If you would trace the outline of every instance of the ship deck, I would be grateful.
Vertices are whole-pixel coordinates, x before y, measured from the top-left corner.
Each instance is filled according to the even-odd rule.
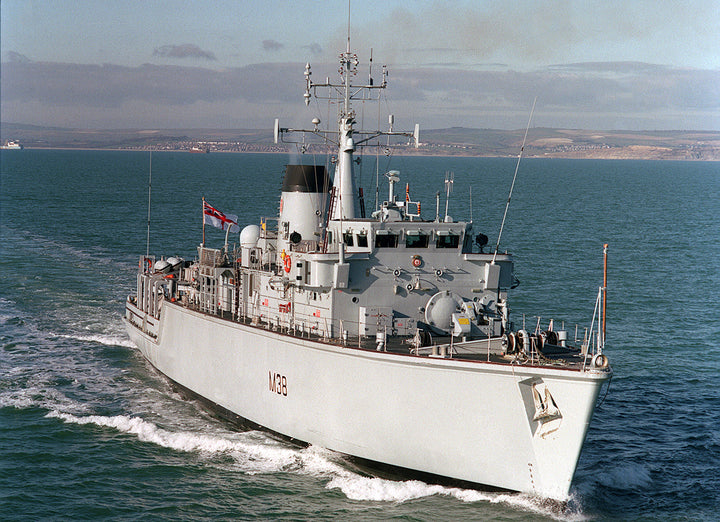
[[[320,336],[306,330],[266,322],[259,318],[243,317],[239,319],[228,312],[219,312],[215,314],[200,312],[229,322],[238,323],[255,328],[272,331],[286,336],[305,339],[336,346],[367,351],[377,351],[406,356],[442,359],[450,359],[508,365],[516,365],[538,367],[551,367],[579,371],[590,366],[591,356],[582,354],[581,350],[575,348],[548,344],[528,354],[523,352],[507,353],[503,339],[499,337],[467,340],[459,340],[450,336],[434,336],[431,344],[417,348],[412,343],[412,338],[400,336],[388,336],[382,346],[378,346],[375,337],[351,335],[341,338]]]

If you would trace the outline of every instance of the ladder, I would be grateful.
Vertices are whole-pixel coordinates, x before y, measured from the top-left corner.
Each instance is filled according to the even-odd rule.
[[[324,231],[323,235],[322,252],[325,253],[327,252],[328,242],[328,233],[329,223],[335,207],[336,203],[336,188],[334,185],[331,190],[329,207],[326,215]]]

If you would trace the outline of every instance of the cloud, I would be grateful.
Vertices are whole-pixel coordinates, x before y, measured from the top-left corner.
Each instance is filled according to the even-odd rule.
[[[205,68],[147,64],[137,67],[131,67],[108,64],[101,65],[50,63],[35,62],[26,64],[8,63],[3,68],[3,101],[31,99],[48,103],[67,104],[83,104],[102,107],[115,107],[130,99],[144,100],[152,103],[181,105],[194,103],[199,100],[214,102],[236,98],[271,101],[283,100],[288,91],[280,86],[289,83],[278,81],[289,66],[267,65],[254,65],[217,71]],[[266,89],[267,81],[279,87],[270,90]]]
[[[635,1],[610,0],[603,2],[548,0],[541,2],[508,2],[501,0],[486,0],[482,2],[453,2],[449,0],[435,0],[420,6],[389,8],[382,23],[374,19],[353,30],[360,35],[373,35],[374,48],[382,50],[384,59],[394,63],[460,62],[466,65],[476,62],[506,62],[518,67],[531,68],[556,62],[609,61],[630,60],[711,67],[717,63],[717,52],[712,59],[707,50],[720,47],[720,33],[717,29],[718,0],[699,0],[684,3],[681,9],[673,0]],[[377,26],[393,28],[377,35]]]
[[[263,48],[265,51],[274,52],[281,50],[284,48],[284,44],[281,43],[274,40],[263,40],[262,44]]]
[[[657,66],[650,64],[621,62],[617,63],[576,64],[570,69],[545,68],[528,72],[507,71],[427,70],[397,70],[391,78],[400,93],[407,93],[407,103],[422,96],[427,105],[436,104],[444,109],[445,114],[436,113],[436,121],[466,119],[462,126],[522,127],[534,97],[538,97],[535,124],[539,126],[617,130],[695,129],[716,130],[720,125],[720,70],[703,70]]]
[[[153,56],[157,56],[173,58],[200,58],[213,61],[217,59],[213,52],[203,50],[195,44],[182,44],[180,45],[166,45],[156,48],[153,53]]]
[[[317,56],[321,55],[323,51],[323,48],[316,42],[309,45],[304,46],[301,48],[306,49],[308,49],[311,54]]]
[[[8,51],[6,54],[6,61],[13,63],[29,63],[32,61],[26,56],[17,52],[13,51]]]
[[[625,62],[591,62],[560,64],[550,65],[546,68],[551,71],[570,73],[608,73],[613,75],[628,74],[635,74],[662,73],[673,69],[667,66],[640,62],[623,61]]]
[[[400,125],[412,126],[416,121],[424,128],[452,127],[524,128],[534,96],[539,97],[533,125],[551,127],[569,127],[600,130],[720,129],[720,70],[683,69],[636,62],[597,62],[550,66],[531,71],[437,68],[391,68],[387,105]],[[2,111],[4,120],[41,125],[111,128],[124,127],[208,127],[263,128],[278,115],[290,125],[302,125],[311,119],[301,100],[304,87],[303,63],[271,63],[216,70],[211,68],[146,64],[138,67],[11,61],[3,63]],[[316,78],[337,77],[335,64],[312,64]]]

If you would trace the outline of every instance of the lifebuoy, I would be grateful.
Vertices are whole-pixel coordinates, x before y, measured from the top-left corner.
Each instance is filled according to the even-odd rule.
[[[510,332],[507,337],[508,347],[508,353],[514,353],[516,349],[516,336],[514,332]]]
[[[284,259],[284,269],[286,273],[289,273],[291,270],[292,263],[290,255],[286,255]]]
[[[152,267],[152,260],[148,258],[145,258],[139,262],[139,269],[144,272],[150,272]],[[148,265],[146,266],[148,267],[144,267],[144,264]],[[142,262],[144,261],[145,263]]]
[[[609,364],[609,360],[608,359],[605,355],[601,354],[598,354],[593,357],[592,362],[592,366],[596,368],[603,369],[607,368]]]
[[[421,256],[417,255],[414,255],[412,258],[412,266],[416,268],[419,268],[422,264],[422,260]]]

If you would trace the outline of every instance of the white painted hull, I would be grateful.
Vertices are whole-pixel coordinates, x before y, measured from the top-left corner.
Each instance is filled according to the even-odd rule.
[[[170,303],[164,304],[156,340],[126,322],[129,335],[154,367],[180,385],[246,419],[288,437],[358,457],[405,468],[565,501],[599,391],[608,374],[401,355],[347,348],[287,336],[205,315]],[[554,432],[539,435],[530,382],[544,382],[563,416]]]

